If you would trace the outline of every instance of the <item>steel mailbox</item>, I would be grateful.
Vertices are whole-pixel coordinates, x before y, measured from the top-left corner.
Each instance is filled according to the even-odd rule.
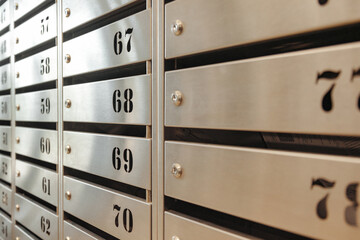
[[[0,184],[1,200],[0,204],[0,208],[9,214],[11,214],[11,210],[12,196],[12,189],[7,186],[1,183]]]
[[[337,46],[251,59],[181,70],[166,73],[165,112],[165,125],[187,127],[237,130],[325,134],[346,135],[360,135],[360,96],[359,98],[360,76],[357,71],[360,67],[360,43],[352,43]],[[178,104],[176,95],[181,95],[183,101]]]
[[[19,88],[33,85],[46,82],[57,79],[57,47],[53,47],[49,49],[41,52],[19,61],[15,63],[15,88]]]
[[[1,73],[0,80],[0,91],[5,90],[7,90],[11,88],[10,70],[10,64],[7,64],[0,67],[0,75]]]
[[[0,213],[1,228],[0,235],[1,239],[6,240],[12,240],[12,224],[11,219],[10,219],[6,216],[4,214]]]
[[[0,96],[0,102],[1,106],[0,115],[0,120],[11,120],[11,99],[10,95],[2,95],[4,96]]]
[[[37,240],[37,238],[32,235],[32,234],[18,226],[19,225],[15,225],[14,229],[14,233],[15,239],[19,238],[19,240]]]
[[[0,61],[1,61],[10,57],[10,32],[8,32],[6,33],[0,37]]]
[[[72,222],[68,221],[64,221],[64,235],[65,239],[69,238],[70,239],[78,239],[83,240],[81,239],[92,240],[103,240],[103,238],[99,237],[78,225]]]
[[[66,148],[64,151],[64,166],[100,176],[139,187],[145,189],[151,189],[151,140],[147,139],[131,137],[123,137],[108,135],[72,132],[64,131],[64,144]],[[96,145],[96,149],[92,147]]]
[[[58,216],[49,210],[45,208],[34,202],[28,198],[15,193],[15,204],[19,206],[19,210],[15,211],[15,220],[22,224],[24,226],[42,239],[51,240],[58,240]]]
[[[32,1],[26,0],[15,0],[14,3],[14,19],[15,21],[22,17],[35,8],[46,1],[47,0],[30,0]]]
[[[16,109],[17,107],[16,116],[16,121],[27,121],[50,122],[57,122],[57,89],[52,89],[50,90],[45,90],[36,92],[24,93],[15,95]]]
[[[75,1],[69,0],[63,0],[63,11],[64,16],[63,19],[63,31],[65,32],[88,22],[94,19],[102,16],[136,1],[137,0],[79,0]],[[99,7],[93,7],[95,6],[101,6]]]
[[[5,181],[6,182],[11,183],[11,158],[3,155],[0,155],[0,160],[1,168],[0,175],[0,179]]]
[[[49,7],[33,17],[27,21],[16,27],[14,31],[15,42],[14,47],[14,53],[17,54],[36,46],[53,38],[57,37],[57,27],[56,22],[57,24],[56,4],[54,4]]]
[[[137,198],[123,194],[98,186],[72,178],[64,176],[64,190],[66,194],[66,198],[64,200],[64,211],[65,211],[86,222],[118,238],[131,240],[144,239],[151,239],[151,204]]]
[[[17,175],[15,181],[16,186],[49,203],[55,206],[59,205],[58,204],[58,177],[56,172],[40,167],[18,160],[16,160],[16,169]]]
[[[63,98],[65,102],[64,111],[64,121],[78,122],[118,123],[140,125],[151,125],[151,75],[142,75],[140,76],[110,80],[106,81],[69,86],[65,86],[63,92]],[[67,106],[66,101],[70,101]],[[82,94],[78,94],[80,90]]]
[[[1,136],[0,145],[0,150],[6,151],[10,152],[11,150],[11,131],[11,127],[9,126],[0,126],[0,132]]]
[[[16,143],[15,150],[16,153],[33,158],[52,163],[57,164],[58,160],[57,158],[58,154],[58,150],[57,131],[53,130],[46,130],[31,128],[19,127],[15,127],[16,137],[19,141]]]
[[[165,195],[195,204],[284,230],[319,239],[358,239],[360,235],[360,229],[355,226],[359,216],[357,215],[354,200],[358,194],[360,162],[358,157],[340,157],[328,155],[297,153],[290,152],[204,144],[196,144],[177,142],[165,142]]]
[[[63,70],[64,77],[66,77],[124,65],[149,60],[151,59],[151,10],[146,10],[126,18],[68,41],[63,44],[64,59]]]
[[[357,11],[360,7],[360,2],[356,0],[344,1],[296,1],[279,0],[273,1],[261,0],[257,1],[247,0],[240,1],[236,0],[225,1],[209,0],[192,1],[191,0],[169,2],[165,7],[165,52],[166,58],[171,58],[238,45],[242,45],[317,30],[355,23],[360,21],[360,16]],[[321,2],[328,2],[322,5]]]
[[[10,8],[9,1],[5,1],[0,7],[0,31],[1,31],[5,28],[9,26],[10,20]]]

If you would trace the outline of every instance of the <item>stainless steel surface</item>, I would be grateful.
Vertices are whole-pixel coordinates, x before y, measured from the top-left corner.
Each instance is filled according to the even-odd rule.
[[[151,75],[143,75],[138,76],[92,83],[82,84],[64,87],[63,99],[71,99],[71,105],[69,108],[63,107],[64,115],[63,121],[78,122],[85,122],[118,123],[140,125],[151,125]],[[78,94],[80,90],[82,94]]]
[[[71,200],[64,200],[64,211],[70,213],[76,217],[118,238],[131,240],[146,239],[151,239],[151,204],[146,203],[142,200],[101,187],[71,178],[64,176],[64,191],[69,191],[73,194]]]
[[[15,193],[15,202],[20,205],[20,210],[15,212],[15,220],[19,222],[28,229],[32,232],[38,236],[43,239],[50,240],[58,240],[58,216],[49,210],[45,208],[34,202],[28,198]]]
[[[166,72],[165,113],[165,125],[185,127],[241,130],[323,134],[360,135],[360,119],[358,102],[360,82],[358,77],[354,74],[359,67],[360,57],[360,43],[351,43],[342,45],[251,59],[213,65],[170,72]],[[181,106],[174,105],[170,95],[176,90],[182,91],[183,100]],[[333,71],[336,79],[326,79],[329,71]]]
[[[51,48],[31,56],[15,63],[15,70],[16,74],[19,74],[19,77],[15,78],[15,87],[18,88],[29,86],[46,82],[57,79],[57,47],[53,47]]]
[[[19,225],[15,225],[14,230],[14,234],[15,240],[37,240],[37,238],[32,235],[32,234],[18,226]]]
[[[10,218],[1,213],[0,214],[0,219],[1,225],[0,238],[4,240],[12,240],[12,223]]]
[[[59,163],[58,162],[58,150],[57,131],[53,130],[46,130],[31,128],[20,127],[16,127],[15,132],[16,136],[20,138],[20,142],[15,145],[15,153],[19,154],[33,158],[55,164]]]
[[[11,114],[12,110],[11,101],[11,96],[9,95],[2,95],[4,96],[0,96],[0,120],[11,120]]]
[[[0,61],[1,61],[10,57],[10,32],[4,33],[6,34],[1,35],[0,40]]]
[[[47,0],[34,0],[28,1],[30,0],[14,0],[14,21],[18,20],[18,19],[26,14],[41,4]]]
[[[124,183],[139,187],[145,189],[151,189],[151,140],[142,138],[114,136],[115,135],[106,135],[85,133],[64,131],[64,145],[71,147],[71,152],[67,153],[65,148],[64,155],[64,166],[107,178]]]
[[[9,6],[10,8],[9,2],[11,1],[5,1],[0,7],[0,30],[1,32],[4,28],[9,26],[10,22],[10,11]]]
[[[15,179],[16,186],[37,197],[55,206],[59,205],[58,204],[58,176],[56,172],[48,170],[44,168],[18,160],[16,160],[16,170],[20,171],[21,175]]]
[[[63,23],[63,31],[65,32],[99,17],[125,6],[136,1],[137,0],[79,0],[75,1],[71,0],[64,0],[63,3],[64,14]]]
[[[0,204],[0,208],[9,214],[11,214],[11,210],[12,208],[11,204],[12,200],[12,189],[7,186],[1,183],[0,184],[0,191],[1,195],[0,197],[1,199]]]
[[[166,11],[165,33],[166,45],[166,49],[165,58],[171,58],[232,46],[245,44],[312,31],[358,22],[360,21],[360,16],[357,11],[360,7],[360,2],[356,0],[342,1],[330,1],[325,5],[320,5],[318,1],[300,1],[294,2],[286,0],[278,0],[274,1],[262,0],[257,1],[247,0],[240,1],[236,0],[219,1],[217,0],[199,0],[197,1],[187,0],[169,2],[165,7]],[[178,19],[183,22],[183,30],[181,35],[177,35],[172,32],[172,27]]]
[[[0,91],[5,90],[7,90],[11,88],[10,69],[10,64],[7,64],[0,67]]]
[[[328,155],[297,153],[236,147],[227,147],[218,145],[165,142],[165,195],[195,204],[284,230],[315,238],[328,239],[358,239],[360,235],[360,230],[352,225],[356,219],[350,215],[356,214],[356,209],[349,209],[351,196],[345,193],[352,190],[360,180],[359,172],[360,164],[359,158],[345,157],[339,157]],[[181,178],[175,178],[171,173],[171,167],[173,163],[180,163],[183,169],[183,174]],[[329,193],[329,201],[322,199]]]
[[[151,60],[151,10],[146,10],[98,29],[63,43],[63,53],[71,55],[71,62],[63,64],[63,73],[64,77],[115,67],[148,60]]]
[[[57,89],[52,89],[50,90],[44,90],[42,91],[18,94],[15,97],[16,104],[20,104],[20,110],[16,112],[16,121],[26,121],[49,122],[57,122]]]
[[[3,155],[0,155],[0,160],[1,168],[0,175],[0,179],[6,182],[11,183],[11,166],[12,166],[11,162],[11,158]]]
[[[14,53],[17,54],[40,44],[57,36],[57,23],[56,4],[54,4],[49,7],[15,28],[14,33],[14,38],[18,39],[18,43],[15,44],[14,49]]]
[[[165,214],[165,239],[175,239],[177,238],[181,240],[196,240],[200,239],[213,240],[242,240],[257,239],[257,238],[244,235],[245,234],[236,233],[220,227],[213,224],[204,223],[200,220],[196,219],[172,212],[167,212],[166,210]]]
[[[11,132],[11,127],[9,126],[0,126],[0,150],[7,151],[7,152],[11,152],[11,143],[12,139]]]
[[[65,239],[68,238],[71,240],[102,240],[104,239],[92,233],[80,226],[74,223],[67,220],[68,221],[64,221],[64,233]]]

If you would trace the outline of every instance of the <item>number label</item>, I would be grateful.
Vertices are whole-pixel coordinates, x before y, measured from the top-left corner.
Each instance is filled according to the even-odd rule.
[[[50,58],[48,57],[44,59],[41,59],[40,62],[40,74],[42,75],[51,73],[50,72]]]
[[[6,205],[7,207],[8,205],[8,194],[6,192],[2,192],[2,203]]]
[[[8,237],[8,229],[7,224],[6,226],[4,221],[2,221],[2,230],[1,230],[3,235],[6,237]]]
[[[129,88],[124,91],[124,97],[123,108],[125,113],[130,113],[133,111],[134,105],[132,100],[133,98],[133,90]],[[113,108],[114,112],[118,113],[122,111],[121,91],[118,89],[114,91],[113,96]]]
[[[41,19],[41,32],[40,30],[41,35],[42,35],[49,31],[49,25],[48,27],[49,23],[49,16],[45,17],[47,18]]]
[[[123,157],[121,160],[121,151],[118,147],[114,147],[112,153],[112,163],[115,170],[120,170],[122,165],[121,163],[123,159],[123,163],[125,172],[129,173],[132,171],[133,165],[133,155],[131,150],[129,149],[125,149],[123,152]]]
[[[50,154],[50,139],[48,138],[44,139],[46,138],[42,137],[40,139],[40,150],[43,154],[44,153]]]
[[[7,175],[8,173],[8,164],[4,162],[2,162],[2,171],[1,169],[2,173],[2,174]]]
[[[7,83],[7,72],[5,71],[1,73],[1,84],[4,85]]]
[[[3,23],[6,21],[6,8],[4,8],[1,12],[0,20],[2,24]]]
[[[41,216],[40,222],[41,231],[47,234],[48,235],[50,235],[50,230],[49,232],[50,226],[50,220],[45,218],[44,216]]]
[[[7,114],[7,112],[8,106],[6,105],[8,105],[7,102],[3,101],[1,103],[1,113],[3,114]]]
[[[133,216],[131,210],[127,208],[125,208],[122,213],[122,224],[124,229],[129,233],[131,233],[133,229]],[[114,220],[115,226],[118,228],[120,226],[119,221],[119,216],[121,212],[121,208],[120,206],[115,204],[114,206],[113,204],[113,211],[116,211],[117,213],[115,217],[115,222]],[[120,220],[121,222],[121,219]]]
[[[50,99],[48,98],[41,98],[41,106],[40,110],[41,114],[49,114],[50,112]]]
[[[5,132],[4,131],[2,135],[3,135],[2,141],[3,145],[8,145],[8,134]]]
[[[44,193],[50,195],[48,196],[52,195],[50,193],[50,179],[48,179],[45,177],[43,177],[42,180],[42,189]]]
[[[116,55],[120,55],[122,53],[123,49],[122,37],[123,35],[121,31],[119,31],[115,33],[114,38],[114,51]],[[128,38],[126,45],[126,51],[129,52],[131,51],[131,41],[133,30],[133,28],[127,28],[125,32],[124,38]]]
[[[1,42],[0,47],[0,52],[1,54],[5,54],[7,50],[6,47],[6,40],[5,40]]]

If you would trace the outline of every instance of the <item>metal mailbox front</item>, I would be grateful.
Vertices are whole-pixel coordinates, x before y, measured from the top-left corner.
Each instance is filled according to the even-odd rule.
[[[0,213],[1,228],[0,235],[1,239],[6,240],[12,240],[12,224],[11,219],[8,219],[10,218],[4,215],[5,214]]]
[[[168,3],[165,7],[165,36],[166,48],[165,52],[166,58],[171,58],[238,45],[242,45],[291,35],[354,23],[360,21],[360,16],[357,12],[360,7],[360,2],[356,0],[342,1],[298,1],[278,0],[274,1],[262,0],[255,1],[251,0],[229,0],[225,1],[211,0],[182,0]],[[321,2],[327,2],[324,6]]]
[[[14,233],[15,239],[19,238],[19,240],[37,240],[37,238],[32,235],[32,234],[18,226],[19,225],[15,225],[14,229]]]
[[[15,54],[17,54],[31,48],[36,46],[44,42],[56,37],[57,33],[57,27],[56,22],[57,24],[56,4],[54,4],[49,7],[33,17],[27,21],[16,27],[14,31],[14,36],[15,40],[14,49]]]
[[[18,94],[15,97],[16,107],[19,108],[16,112],[16,121],[27,121],[50,122],[57,122],[57,89],[52,89],[50,90],[44,90],[42,91]]]
[[[68,221],[64,221],[64,235],[65,239],[69,238],[70,240],[73,239],[78,239],[83,240],[81,239],[92,240],[103,240],[103,238],[101,238],[92,233],[78,225],[72,222]]]
[[[0,126],[0,150],[6,151],[10,152],[11,150],[11,143],[12,145],[11,138],[11,127],[9,126]]]
[[[6,182],[11,183],[11,158],[3,155],[0,155],[0,160],[1,168],[0,175],[0,179]]]
[[[349,157],[339,157],[328,155],[297,153],[281,151],[256,149],[205,144],[196,144],[177,142],[165,142],[165,195],[188,202],[284,230],[315,238],[328,239],[358,239],[360,235],[360,229],[355,226],[359,217],[356,213],[357,199],[360,180],[360,163],[359,158]]]
[[[15,150],[16,153],[19,154],[44,161],[52,163],[57,164],[58,160],[58,151],[57,130],[45,130],[32,128],[18,127],[15,128],[16,137],[19,141],[16,143]]]
[[[11,99],[10,95],[2,95],[4,96],[0,96],[0,120],[11,120],[11,114],[12,108],[11,103]]]
[[[64,211],[65,211],[86,222],[118,238],[131,240],[146,239],[151,239],[151,204],[137,198],[133,197],[82,181],[68,177],[64,177],[64,191],[70,193],[70,197],[64,199]]]
[[[58,240],[58,216],[49,210],[45,208],[34,202],[28,198],[15,193],[15,204],[19,206],[19,210],[15,210],[15,220],[20,223],[32,232],[38,236],[43,239],[50,240]]]
[[[57,79],[57,47],[53,47],[49,49],[41,52],[19,61],[15,63],[15,88],[19,88],[33,85],[46,82]]]
[[[10,64],[7,64],[0,67],[0,91],[5,90],[7,90],[11,88],[10,70]]]
[[[148,60],[151,60],[151,10],[146,10],[126,18],[68,41],[63,44],[64,59],[63,70],[64,77],[115,67]]]
[[[0,189],[1,197],[0,208],[9,214],[11,214],[12,193],[12,189],[7,186],[1,183],[0,184]]]
[[[6,33],[0,37],[0,61],[1,61],[10,57],[10,32],[8,32]]]
[[[1,31],[5,28],[9,26],[10,20],[10,1],[5,1],[0,7],[0,31]]]
[[[63,97],[64,101],[70,100],[72,104],[64,106],[64,121],[77,122],[118,123],[140,125],[151,125],[151,75],[142,75],[133,77],[112,80],[92,83],[74,85],[70,86],[65,86],[63,92]]]
[[[15,21],[22,17],[35,8],[46,1],[47,0],[30,0],[32,1],[26,0],[14,0],[14,4],[15,8],[14,13],[14,21]]]
[[[70,151],[64,150],[64,166],[100,176],[124,183],[139,187],[145,189],[151,189],[151,140],[149,139],[130,137],[124,137],[108,135],[72,132],[64,131],[64,146],[69,147]]]
[[[56,172],[40,167],[18,160],[16,160],[16,169],[17,175],[15,181],[16,186],[49,203],[55,206],[59,205],[58,204],[58,177]]]
[[[256,131],[352,135],[360,135],[360,76],[358,72],[360,65],[360,43],[351,43],[342,45],[251,59],[175,71],[166,73],[165,112],[165,125],[169,126]],[[175,99],[170,96],[180,91],[183,101],[177,106]]]

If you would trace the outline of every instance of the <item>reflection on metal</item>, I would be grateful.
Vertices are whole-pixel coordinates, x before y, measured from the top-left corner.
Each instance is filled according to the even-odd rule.
[[[0,155],[0,169],[1,167],[0,175],[0,179],[6,182],[11,183],[11,158],[3,155]]]
[[[11,1],[7,0],[9,1],[5,1],[0,7],[0,30],[1,32],[4,28],[9,26],[10,20],[10,6],[9,2]]]
[[[32,235],[32,234],[18,226],[19,225],[15,225],[15,233],[14,231],[15,240],[37,240],[37,238]]]
[[[10,64],[5,64],[7,65],[2,65],[0,68],[0,91],[5,90],[6,90],[10,89],[11,85],[10,72]],[[1,49],[1,45],[0,47]]]
[[[70,240],[75,239],[73,240],[80,239],[98,240],[102,240],[104,239],[92,233],[80,226],[72,222],[68,221],[64,221],[64,233],[65,239],[69,238]]]
[[[12,223],[10,218],[1,213],[0,214],[0,219],[1,225],[0,238],[4,240],[12,240]]]
[[[8,32],[3,35],[1,35],[0,40],[0,61],[1,61],[10,57],[10,32]]]
[[[26,0],[14,0],[14,19],[15,21],[29,12],[42,3],[46,1],[47,0],[30,0],[32,1]]]
[[[7,186],[1,183],[0,184],[0,192],[1,196],[0,197],[0,208],[9,214],[11,214],[11,209],[12,209],[11,205],[12,201],[12,189]]]
[[[12,138],[11,133],[11,127],[9,126],[0,126],[0,150],[6,151],[9,152],[11,151]]]

